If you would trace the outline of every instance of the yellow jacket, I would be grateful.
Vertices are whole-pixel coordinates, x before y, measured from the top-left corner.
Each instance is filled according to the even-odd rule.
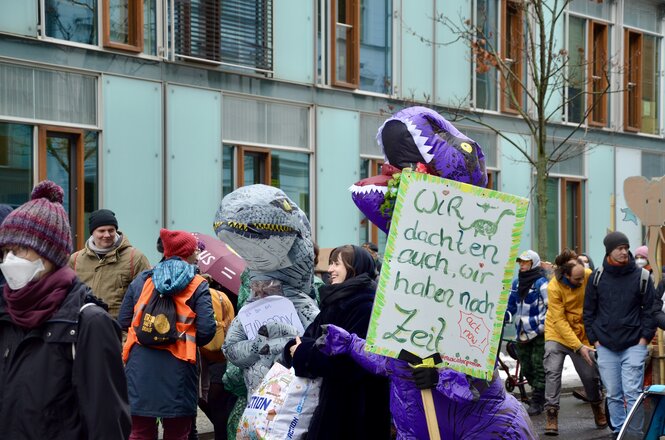
[[[583,283],[580,287],[572,289],[554,277],[550,280],[548,287],[548,298],[549,300],[548,309],[545,321],[545,341],[555,341],[575,351],[579,349],[583,344],[589,346],[589,342],[587,338],[582,317],[583,313],[584,297],[586,286],[589,281],[591,273],[591,269],[585,269],[585,275]]]

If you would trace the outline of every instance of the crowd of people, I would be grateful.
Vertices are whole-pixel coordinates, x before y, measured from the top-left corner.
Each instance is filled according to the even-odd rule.
[[[566,355],[570,358],[585,390],[576,394],[590,403],[595,424],[600,430],[610,426],[615,436],[621,431],[627,416],[642,391],[649,344],[654,337],[657,326],[665,324],[662,297],[665,287],[662,282],[655,289],[646,246],[639,246],[631,254],[629,241],[625,234],[615,231],[607,234],[603,241],[606,250],[602,261],[596,268],[588,254],[579,254],[564,248],[554,261],[552,276],[548,276],[541,266],[540,257],[532,250],[525,251],[517,258],[519,273],[512,286],[505,320],[513,322],[516,330],[517,352],[525,376],[532,389],[528,411],[531,416],[546,412],[545,435],[558,435],[558,419],[562,372]],[[640,429],[631,425],[628,429]]]
[[[610,425],[617,434],[642,389],[647,346],[665,318],[661,298],[663,283],[656,289],[649,274],[648,251],[643,245],[630,253],[628,237],[617,231],[604,238],[606,254],[596,269],[588,256],[564,248],[550,269],[533,249],[522,252],[517,259],[519,269],[509,296],[506,319],[515,325],[518,357],[533,392],[527,409],[505,390],[496,371],[490,380],[477,379],[446,368],[413,368],[421,359],[391,359],[364,350],[381,261],[375,244],[337,246],[330,254],[326,282],[314,280],[314,259],[319,250],[303,231],[298,234],[304,257],[264,272],[246,271],[240,291],[232,293],[196,268],[197,257],[204,246],[190,232],[161,229],[157,245],[164,257],[154,267],[120,230],[115,213],[104,208],[89,216],[90,236],[82,249],[74,252],[68,217],[62,205],[64,191],[50,180],[36,185],[30,201],[13,210],[0,206],[1,295],[0,300],[0,438],[75,438],[155,440],[162,424],[165,439],[195,439],[197,406],[202,408],[214,424],[216,439],[236,438],[237,416],[274,361],[293,367],[297,376],[322,379],[319,398],[306,434],[308,439],[371,438],[428,439],[428,427],[420,391],[431,389],[438,425],[443,438],[537,438],[529,416],[546,412],[546,435],[558,435],[558,415],[564,357],[569,356],[580,377],[598,429]],[[234,317],[242,306],[277,293],[293,301],[305,334],[278,325],[262,327],[253,341]],[[230,386],[234,375],[240,378],[238,387]]]

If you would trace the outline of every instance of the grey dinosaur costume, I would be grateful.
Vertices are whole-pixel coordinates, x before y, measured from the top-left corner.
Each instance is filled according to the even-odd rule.
[[[251,185],[240,188],[224,197],[215,218],[214,229],[219,238],[229,244],[248,264],[250,283],[254,287],[248,303],[277,292],[287,298],[293,303],[304,329],[310,324],[319,312],[315,302],[308,294],[312,289],[314,258],[310,224],[302,210],[279,189],[264,185]],[[247,389],[250,394],[259,384],[289,340],[297,335],[297,329],[287,324],[270,323],[262,327],[255,339],[249,340],[237,317],[228,330],[223,349],[225,356],[229,361],[242,369]]]

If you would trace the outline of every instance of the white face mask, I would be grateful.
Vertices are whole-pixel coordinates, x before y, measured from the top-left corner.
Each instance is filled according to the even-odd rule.
[[[584,267],[587,269],[591,268],[590,267],[590,264],[588,263],[584,263]]]
[[[11,250],[5,257],[3,263],[0,263],[0,269],[6,279],[7,283],[12,290],[17,290],[25,287],[28,283],[34,279],[37,274],[45,270],[45,268],[41,259],[39,259],[32,261],[15,256]]]
[[[635,261],[636,265],[640,268],[644,268],[646,266],[647,262],[647,260],[643,258],[636,258]]]

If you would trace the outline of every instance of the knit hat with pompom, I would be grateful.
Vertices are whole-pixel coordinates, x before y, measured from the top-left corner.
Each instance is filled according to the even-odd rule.
[[[52,181],[44,180],[32,189],[31,200],[12,211],[5,219],[0,226],[0,247],[11,246],[21,246],[33,249],[37,254],[53,263],[58,268],[65,266],[72,251],[71,232],[68,216],[62,205],[64,194],[63,189]]]

